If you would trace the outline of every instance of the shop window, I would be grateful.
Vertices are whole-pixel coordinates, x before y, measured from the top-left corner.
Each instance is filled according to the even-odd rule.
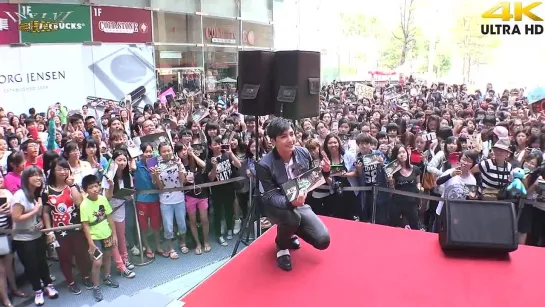
[[[225,45],[229,45],[236,46],[240,44],[240,24],[238,20],[227,19],[223,18],[203,17],[203,30],[204,44]]]
[[[202,0],[202,12],[203,12],[212,16],[234,18],[238,17],[239,6],[241,0]]]
[[[113,5],[129,7],[140,7],[138,8],[150,7],[150,0],[92,0],[91,2],[95,5]]]
[[[151,7],[156,9],[173,12],[191,13],[200,12],[200,0],[151,0]]]
[[[245,20],[257,21],[258,22],[267,23],[271,21],[273,16],[272,15],[272,7],[273,5],[272,0],[241,0],[241,17]]]
[[[201,23],[200,16],[192,14],[180,14],[160,12],[153,12],[154,34],[154,42],[165,43],[189,43],[200,44],[202,43],[201,28]]]
[[[186,89],[193,91],[198,90],[202,88],[203,62],[202,51],[201,47],[170,45],[155,46],[155,60],[157,71],[158,83],[160,90],[165,90],[172,86],[179,91]]]
[[[237,48],[205,47],[205,71],[206,75],[205,80],[206,91],[210,93],[216,92],[220,92],[226,89],[227,86],[233,85],[232,81],[236,82],[237,76],[238,54]]]

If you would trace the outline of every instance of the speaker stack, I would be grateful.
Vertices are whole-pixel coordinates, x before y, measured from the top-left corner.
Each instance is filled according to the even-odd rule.
[[[439,242],[443,250],[456,250],[501,253],[506,253],[514,251],[518,248],[518,241],[516,216],[514,204],[509,202],[476,201],[472,200],[450,200],[446,202],[439,218]]]
[[[273,114],[286,118],[296,120],[319,115],[320,69],[320,53],[315,51],[280,51],[276,52],[264,51],[239,51],[239,58],[237,87],[239,91],[239,110],[241,114],[260,116]]]

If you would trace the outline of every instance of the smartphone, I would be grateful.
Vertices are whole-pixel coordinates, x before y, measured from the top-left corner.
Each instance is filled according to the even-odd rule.
[[[1,206],[7,203],[7,198],[5,197],[0,197],[0,206]]]
[[[95,249],[94,253],[93,254],[93,258],[98,261],[99,260],[102,258],[103,254],[99,249]]]
[[[222,150],[229,150],[230,146],[229,144],[222,144],[221,147]]]
[[[151,168],[157,167],[158,163],[158,157],[153,157],[146,160],[146,165],[148,169]]]

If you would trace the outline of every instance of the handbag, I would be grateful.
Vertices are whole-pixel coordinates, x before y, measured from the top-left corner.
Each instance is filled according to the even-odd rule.
[[[2,255],[2,256],[10,254],[12,251],[12,247],[11,249],[12,244],[12,240],[10,235],[6,234],[4,235],[0,235],[0,255]]]

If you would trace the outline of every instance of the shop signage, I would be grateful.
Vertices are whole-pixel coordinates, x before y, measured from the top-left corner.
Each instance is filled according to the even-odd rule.
[[[225,29],[217,27],[208,27],[206,28],[205,29],[205,35],[206,39],[211,41],[212,43],[225,44],[236,44],[236,37],[235,32],[229,29]]]
[[[255,43],[255,35],[253,31],[243,31],[243,43],[245,44],[252,45],[252,47]]]
[[[6,44],[19,43],[18,18],[17,20],[18,9],[18,5],[12,4],[0,4],[0,44]],[[11,17],[15,16],[15,18]]]
[[[10,31],[17,31],[17,35],[20,35],[20,42],[27,43],[63,43],[91,41],[90,18],[90,10],[88,6],[56,4],[29,4],[27,5],[19,5],[17,10],[13,10],[13,7],[9,7],[5,10],[0,11],[0,29],[3,28],[8,31],[9,36],[14,37],[14,34],[9,34]],[[12,25],[18,25],[14,30]]]
[[[100,42],[112,42],[141,43],[152,42],[151,11],[141,9],[103,6],[94,6],[91,8],[93,25],[92,29],[93,33],[93,41]]]

